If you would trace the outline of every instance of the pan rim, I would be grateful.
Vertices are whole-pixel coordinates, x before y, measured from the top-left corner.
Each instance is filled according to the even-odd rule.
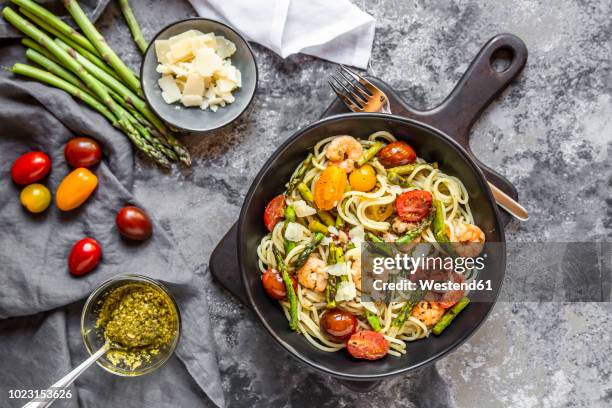
[[[247,210],[255,192],[263,179],[269,172],[273,161],[290,146],[310,130],[323,125],[349,119],[364,118],[373,118],[394,121],[422,128],[441,137],[454,146],[458,153],[464,157],[478,177],[480,185],[493,209],[495,228],[499,233],[500,243],[505,244],[505,233],[497,205],[483,173],[469,153],[458,143],[444,132],[420,121],[396,115],[379,113],[354,113],[350,112],[329,116],[318,120],[296,131],[279,146],[264,163],[252,182],[242,205],[238,221],[237,237],[238,261],[242,283],[251,306],[260,321],[274,340],[284,348],[293,357],[309,366],[340,379],[358,381],[368,381],[384,379],[422,367],[426,366],[447,355],[463,344],[480,329],[483,324],[488,318],[498,298],[501,287],[496,293],[493,301],[487,303],[489,307],[473,330],[462,335],[450,346],[428,358],[417,363],[377,374],[347,374],[340,371],[328,368],[294,349],[291,345],[281,339],[270,325],[254,302],[254,298],[247,281],[246,267],[243,263],[242,249],[245,243],[243,233]],[[506,262],[506,253],[505,249],[502,253],[502,277],[505,276]]]

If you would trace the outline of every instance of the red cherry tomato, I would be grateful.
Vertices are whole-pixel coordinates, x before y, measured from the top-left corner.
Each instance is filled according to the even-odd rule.
[[[275,226],[284,217],[285,199],[285,195],[281,194],[272,199],[268,204],[265,209],[264,214],[264,223],[270,232]]]
[[[267,294],[271,297],[277,300],[282,300],[286,298],[287,294],[286,288],[283,280],[281,274],[277,270],[273,268],[269,268],[262,276],[262,283]],[[295,277],[291,276],[292,281],[294,289],[297,291],[297,281]]]
[[[152,224],[150,219],[146,212],[139,208],[134,206],[126,206],[119,210],[116,217],[116,225],[121,235],[132,240],[142,241],[147,239],[151,236],[152,230]]]
[[[66,160],[71,166],[76,168],[81,167],[90,167],[100,162],[101,158],[101,149],[98,143],[93,139],[85,137],[76,137],[69,140],[66,144],[64,149],[64,153]]]
[[[356,331],[358,324],[357,318],[351,313],[336,308],[324,312],[320,319],[320,327],[323,334],[331,340],[340,341],[345,341]]]
[[[395,202],[397,212],[401,220],[405,222],[417,222],[423,219],[430,213],[433,199],[430,192],[423,190],[411,190],[400,195]]]
[[[49,172],[51,168],[51,160],[44,152],[34,151],[25,154],[16,159],[11,169],[11,175],[14,182],[20,185],[28,185],[43,179]]]
[[[89,237],[80,240],[74,245],[69,255],[68,264],[70,273],[75,276],[81,276],[93,270],[98,264],[100,260],[102,252],[100,244],[95,240]]]
[[[389,348],[389,344],[382,334],[373,331],[365,330],[353,334],[347,342],[347,350],[351,356],[362,359],[375,360],[382,358],[388,353]]]
[[[416,153],[412,147],[403,141],[398,141],[391,143],[380,150],[377,156],[381,164],[386,167],[392,167],[414,163],[417,157]]]

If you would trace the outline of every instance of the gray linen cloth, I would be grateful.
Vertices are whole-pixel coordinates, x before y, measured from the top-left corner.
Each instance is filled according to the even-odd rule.
[[[10,389],[45,389],[88,356],[80,335],[80,315],[84,298],[103,281],[122,273],[142,274],[165,282],[178,301],[182,317],[181,339],[175,354],[166,365],[154,373],[139,378],[120,378],[94,365],[75,382],[72,399],[58,402],[56,406],[77,407],[195,407],[207,404],[205,393],[216,405],[223,406],[224,400],[203,287],[204,278],[188,268],[170,233],[155,222],[152,238],[142,243],[132,243],[120,238],[114,223],[116,211],[128,203],[139,205],[130,192],[133,181],[134,163],[132,147],[126,137],[111,126],[104,118],[60,91],[3,71],[0,77],[0,305],[0,406],[20,406],[27,401],[8,399]],[[99,180],[98,188],[85,204],[73,211],[64,214],[53,205],[41,215],[30,214],[19,203],[20,187],[11,182],[10,169],[15,158],[30,150],[42,150],[52,158],[52,172],[43,182],[53,193],[62,179],[70,170],[63,157],[63,145],[74,135],[89,135],[102,143],[105,159],[94,170]],[[102,245],[103,257],[97,269],[84,277],[74,278],[67,271],[67,257],[74,242],[86,236],[94,237]],[[21,47],[0,47],[0,64],[7,65],[21,58]],[[142,171],[155,173],[153,177],[165,177],[152,163]],[[155,221],[155,207],[146,209]]]

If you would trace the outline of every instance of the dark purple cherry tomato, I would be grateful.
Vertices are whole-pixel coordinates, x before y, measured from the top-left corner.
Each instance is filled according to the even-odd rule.
[[[51,160],[45,153],[37,151],[33,151],[24,154],[16,159],[11,169],[11,175],[14,182],[20,185],[26,185],[34,183],[44,178],[49,172],[51,168]]]
[[[78,241],[73,247],[69,255],[68,264],[70,273],[75,276],[81,276],[93,270],[99,263],[102,253],[100,244],[92,238],[87,237]]]
[[[152,224],[150,219],[146,212],[139,208],[134,206],[126,206],[119,210],[116,217],[116,224],[118,229],[122,236],[132,240],[142,241],[147,239],[151,236],[152,230]]]
[[[328,310],[320,317],[320,327],[323,334],[331,340],[340,341],[346,340],[356,331],[358,324],[357,318],[351,313],[336,308],[334,309]]]
[[[88,168],[100,162],[102,153],[99,144],[93,139],[85,137],[76,137],[69,140],[66,144],[64,149],[64,153],[66,160],[71,166],[76,168],[83,167]]]

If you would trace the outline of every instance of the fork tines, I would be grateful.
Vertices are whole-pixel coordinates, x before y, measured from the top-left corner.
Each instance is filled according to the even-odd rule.
[[[364,85],[365,80],[357,74],[344,66],[340,65],[336,72],[331,74],[328,83],[340,99],[352,110],[362,111],[370,99],[373,96]]]

